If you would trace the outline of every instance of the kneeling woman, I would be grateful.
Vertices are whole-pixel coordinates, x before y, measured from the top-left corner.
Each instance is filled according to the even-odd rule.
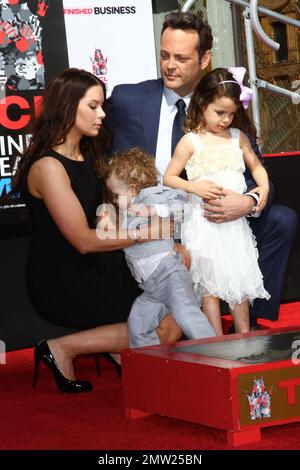
[[[50,322],[83,330],[60,338],[42,341],[35,349],[35,366],[34,385],[36,381],[39,362],[44,362],[51,370],[59,389],[65,392],[84,392],[92,390],[91,382],[77,380],[74,374],[73,360],[77,355],[101,352],[115,353],[128,346],[127,326],[126,321],[133,302],[140,292],[127,267],[121,249],[136,243],[130,230],[119,230],[114,238],[99,239],[96,233],[96,210],[102,200],[102,182],[97,176],[97,170],[105,161],[104,150],[108,139],[102,125],[104,116],[105,87],[99,79],[86,71],[75,69],[67,69],[51,81],[46,90],[39,115],[35,121],[31,143],[21,159],[15,181],[14,190],[22,192],[29,210],[33,229],[26,269],[26,279],[28,294],[32,304],[39,315]],[[176,340],[180,330],[169,315],[157,331],[163,342]],[[143,238],[147,239],[148,234],[144,233]],[[161,226],[157,220],[157,230]]]

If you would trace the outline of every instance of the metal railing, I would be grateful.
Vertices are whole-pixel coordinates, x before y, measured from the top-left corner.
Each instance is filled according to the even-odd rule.
[[[258,88],[263,88],[272,92],[286,96],[292,99],[293,104],[300,104],[300,94],[269,83],[257,77],[253,34],[253,30],[258,38],[268,46],[276,51],[280,48],[280,44],[272,40],[264,31],[260,23],[259,16],[259,12],[278,21],[295,27],[300,28],[300,21],[278,13],[264,7],[258,6],[258,0],[250,0],[250,3],[244,0],[224,0],[231,3],[245,8],[243,13],[245,26],[245,33],[247,52],[248,68],[250,83],[253,93],[252,107],[253,113],[253,119],[257,129],[258,137],[261,133]],[[189,0],[182,6],[182,11],[188,11],[197,0]]]

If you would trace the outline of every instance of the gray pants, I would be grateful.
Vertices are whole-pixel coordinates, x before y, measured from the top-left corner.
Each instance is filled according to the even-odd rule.
[[[149,345],[160,344],[159,339],[155,330],[161,321],[168,313],[172,313],[178,325],[180,326],[187,338],[192,339],[211,337],[217,335],[205,315],[201,310],[193,291],[193,287],[192,278],[178,255],[171,255],[163,258],[159,265],[147,280],[139,285],[144,292],[135,300],[128,319],[129,341],[130,347],[137,347]]]

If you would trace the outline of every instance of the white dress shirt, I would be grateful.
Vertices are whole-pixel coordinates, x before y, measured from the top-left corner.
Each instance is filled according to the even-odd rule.
[[[138,259],[132,258],[129,267],[133,276],[139,283],[148,279],[158,266],[161,260],[166,256],[170,254],[170,252],[162,252]],[[167,205],[161,204],[153,204],[157,216],[164,218],[169,216],[170,212]],[[134,204],[135,198],[132,199],[132,204]]]
[[[180,99],[184,99],[187,109],[190,103],[192,93],[184,97],[180,96],[172,90],[164,87],[163,92],[160,114],[158,135],[156,151],[156,166],[160,173],[162,179],[163,176],[171,158],[171,146],[173,122],[178,109],[175,103]]]

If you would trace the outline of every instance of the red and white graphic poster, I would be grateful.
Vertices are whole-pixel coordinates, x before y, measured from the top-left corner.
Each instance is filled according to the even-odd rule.
[[[68,66],[68,61],[62,0],[0,0],[0,237],[4,224],[24,223],[24,204],[17,194],[9,200],[5,199],[11,188],[11,180],[16,170],[20,154],[25,150],[31,137],[29,126],[31,113],[36,109],[48,80],[55,74]]]
[[[133,83],[157,77],[152,10],[152,0],[63,0],[66,32],[68,49],[69,65],[87,70],[99,76],[107,84],[108,96],[116,84],[123,83]]]

